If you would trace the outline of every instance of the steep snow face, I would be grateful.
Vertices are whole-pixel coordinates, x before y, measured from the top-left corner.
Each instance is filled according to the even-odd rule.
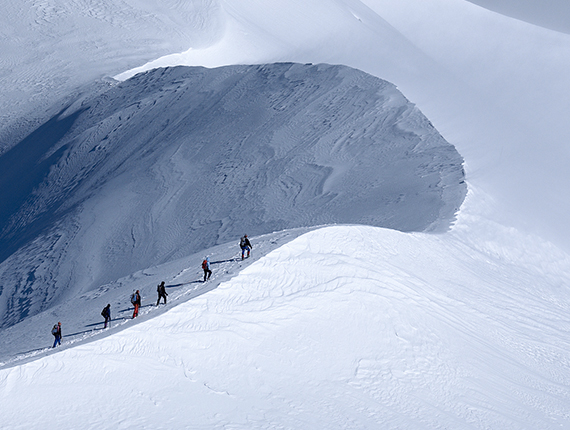
[[[106,2],[46,0],[41,2],[6,2],[3,9],[0,42],[0,102],[6,109],[0,110],[0,152],[16,136],[22,138],[32,129],[28,121],[47,115],[37,106],[44,106],[53,112],[51,101],[81,90],[77,88],[105,76],[132,76],[131,68],[138,72],[157,65],[219,66],[233,64],[253,64],[289,61],[348,65],[394,83],[425,114],[446,139],[464,156],[469,181],[495,198],[494,216],[497,221],[534,233],[570,250],[570,231],[567,227],[568,200],[565,186],[569,182],[567,140],[570,130],[568,102],[562,95],[570,93],[570,37],[488,11],[465,0],[289,0],[219,0],[165,1],[157,5],[141,0]],[[493,0],[493,4],[517,5],[511,12],[536,11],[537,0]],[[556,15],[564,17],[565,0],[554,0],[540,10],[558,11]],[[25,119],[19,118],[23,106],[32,111]],[[492,0],[476,0],[489,5]]]
[[[462,158],[437,132],[426,118],[391,84],[346,66],[278,64],[262,66],[236,66],[214,69],[177,67],[152,71],[115,86],[93,98],[83,97],[0,158],[1,184],[19,183],[15,178],[27,178],[17,188],[1,187],[1,200],[9,203],[1,208],[2,290],[2,325],[8,326],[65,298],[150,266],[237,238],[244,233],[260,234],[287,228],[333,223],[361,223],[409,231],[442,231],[448,228],[464,197]]]
[[[280,61],[321,62],[348,65],[394,83],[424,113],[447,140],[454,144],[466,160],[466,170],[470,183],[483,188],[495,199],[494,216],[497,221],[536,234],[570,250],[570,231],[567,227],[568,202],[566,186],[570,181],[567,137],[570,133],[569,108],[565,94],[570,94],[570,36],[531,25],[484,9],[464,0],[337,0],[289,1],[232,0],[222,3],[225,31],[222,38],[214,44],[163,57],[118,76],[123,77],[158,66],[186,65],[215,67],[221,65]],[[548,4],[560,14],[563,18],[568,2],[557,0]],[[521,10],[535,0],[516,1],[516,9]]]

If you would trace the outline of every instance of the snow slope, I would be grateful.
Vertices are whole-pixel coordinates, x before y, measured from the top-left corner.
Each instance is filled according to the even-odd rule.
[[[242,261],[239,246],[235,241],[219,245],[161,264],[154,265],[102,285],[97,288],[75,295],[69,295],[58,303],[50,306],[44,311],[28,316],[18,323],[2,329],[2,336],[0,340],[0,366],[15,366],[53,353],[53,339],[46,338],[46,327],[52,327],[54,319],[62,322],[65,339],[62,348],[67,349],[98,338],[110,336],[141,321],[161,315],[172,307],[213,290],[221,283],[229,280],[254,261],[295,238],[318,227],[290,229],[250,238],[254,246],[251,258]],[[133,307],[130,301],[130,295],[138,289],[142,298],[142,304],[139,317],[133,321]],[[168,306],[156,306],[157,285],[164,281],[166,286]],[[201,263],[206,256],[210,257],[212,274],[210,280],[204,284]],[[103,331],[104,321],[100,314],[103,307],[111,303],[111,321],[109,329]]]
[[[570,234],[567,229],[567,153],[570,44],[568,37],[481,9],[463,0],[365,0],[266,1],[199,2],[214,20],[191,29],[192,37],[205,37],[188,52],[158,60],[163,63],[214,66],[225,64],[289,61],[351,65],[396,84],[424,113],[465,158],[470,191],[452,231],[442,234],[407,233],[364,226],[336,226],[317,230],[281,246],[300,232],[256,238],[265,250],[244,264],[235,260],[235,242],[148,267],[84,293],[2,332],[5,341],[20,355],[4,360],[0,374],[1,419],[5,428],[134,428],[454,428],[549,429],[569,427],[569,312]],[[1,90],[23,85],[26,91],[5,91],[4,106],[11,106],[0,134],[3,149],[11,146],[54,115],[68,101],[115,84],[111,81],[91,83],[94,78],[56,64],[77,64],[75,58],[91,58],[100,78],[132,68],[132,47],[111,33],[99,32],[102,45],[73,45],[43,44],[30,54],[39,81],[58,83],[31,88],[27,67],[10,67],[2,56]],[[197,283],[197,264],[204,253],[219,257],[219,288],[207,292],[208,284]],[[5,25],[0,41],[16,52],[21,39],[29,50],[37,46],[38,38]],[[145,288],[145,306],[141,320],[129,320],[125,292]],[[175,307],[151,307],[154,286],[160,279],[168,280]],[[50,325],[63,318],[65,340],[62,350],[48,351]],[[111,330],[101,331],[96,310],[112,300],[116,317]],[[146,22],[124,20],[119,23],[144,40]],[[171,55],[174,42],[159,38],[148,46]],[[63,34],[71,41],[82,39],[83,26]],[[20,348],[30,328],[35,350]],[[110,214],[123,199],[103,199]],[[141,49],[138,66],[157,57]],[[108,58],[105,39],[107,33],[117,49]],[[75,11],[90,12],[90,2],[75,2]],[[73,19],[49,21],[62,31]],[[13,23],[19,8],[13,7],[4,22]],[[33,114],[24,123],[17,116],[28,108]],[[23,260],[45,255],[32,248]],[[44,262],[69,256],[56,252]],[[146,2],[129,2],[136,7],[150,7]]]
[[[446,231],[466,194],[461,156],[437,132],[426,118],[390,84],[356,70],[341,66],[278,64],[262,66],[216,68],[172,68],[146,73],[94,95],[82,97],[0,158],[0,200],[7,202],[0,210],[1,326],[7,327],[63,301],[142,269],[186,256],[215,245],[238,239],[243,233],[262,234],[289,228],[335,223],[362,223],[411,231]]]
[[[283,2],[246,0],[222,2],[226,33],[214,44],[166,56],[119,75],[119,80],[152,67],[179,64],[212,66],[279,61],[318,62],[349,65],[393,83],[425,114],[444,137],[454,145],[466,160],[466,170],[471,183],[482,188],[495,198],[494,217],[497,221],[540,236],[570,251],[570,232],[566,227],[569,210],[566,186],[569,182],[567,138],[570,134],[569,109],[566,94],[570,94],[570,35],[555,32],[494,13],[463,0],[391,0]],[[549,2],[548,7],[564,16],[564,2]]]
[[[537,25],[561,32],[570,33],[570,22],[568,18],[570,15],[570,4],[564,0],[557,0],[549,1],[546,8],[542,1],[538,0],[468,0],[471,2],[499,13]]]
[[[328,227],[303,235],[263,257],[214,290],[112,336],[72,348],[26,364],[0,371],[3,428],[84,428],[325,428],[329,429],[368,428],[405,429],[454,428],[549,429],[570,427],[568,405],[570,400],[568,295],[561,299],[562,282],[569,282],[570,260],[553,262],[553,248],[536,249],[534,242],[489,223],[485,232],[472,230],[461,216],[455,231],[442,235],[400,232],[365,226]],[[163,280],[174,274],[165,270]]]
[[[0,147],[4,148],[26,136],[36,126],[58,113],[51,109],[55,101],[83,91],[96,79],[114,76],[138,66],[172,65],[211,66],[289,61],[349,65],[394,83],[429,119],[467,160],[466,166],[471,182],[484,189],[497,200],[494,209],[496,221],[540,235],[569,251],[570,237],[566,224],[568,209],[565,186],[569,181],[566,135],[570,135],[567,98],[559,95],[570,93],[570,35],[554,32],[491,12],[464,0],[399,0],[322,0],[285,2],[246,0],[197,0],[182,2],[161,2],[161,6],[134,0],[108,3],[45,1],[27,2],[8,2],[3,6],[0,66],[1,104]],[[526,0],[510,6],[510,13],[534,11],[537,3]],[[565,16],[566,1],[550,1],[547,8],[551,15]],[[496,0],[495,6],[509,2]]]
[[[541,236],[569,250],[570,233],[566,227],[567,203],[565,185],[568,181],[566,138],[569,134],[567,98],[559,95],[569,93],[570,36],[541,28],[493,13],[464,0],[401,0],[316,0],[309,2],[195,0],[186,2],[161,2],[164,8],[135,0],[96,5],[83,1],[67,5],[57,0],[41,2],[7,3],[3,16],[2,49],[0,83],[3,104],[0,146],[6,147],[20,140],[36,126],[58,113],[52,109],[56,100],[85,91],[95,78],[133,75],[123,71],[149,63],[135,72],[157,65],[212,66],[290,61],[349,65],[394,83],[424,113],[449,142],[467,159],[466,168],[471,181],[495,198],[494,216],[497,221]],[[565,2],[549,2],[549,12],[564,17]],[[526,0],[518,6],[519,13],[532,2]],[[46,34],[65,35],[64,41],[52,36],[46,41]],[[24,121],[19,116],[29,109]]]
[[[84,86],[90,86],[93,81],[116,74],[167,53],[185,50],[189,46],[199,46],[211,44],[220,37],[219,6],[215,0],[190,0],[186,1],[166,0],[155,2],[140,0],[102,1],[76,0],[71,1],[55,0],[3,1],[0,17],[0,115],[0,152],[3,152],[9,136],[22,137],[40,123],[55,113],[51,109],[56,101],[78,91]]]

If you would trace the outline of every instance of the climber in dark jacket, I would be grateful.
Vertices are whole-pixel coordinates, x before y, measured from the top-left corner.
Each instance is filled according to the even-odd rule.
[[[108,324],[111,320],[111,313],[110,309],[111,305],[109,303],[108,305],[104,307],[101,313],[105,320],[104,324],[104,328],[107,328]]]
[[[55,338],[53,346],[54,349],[57,345],[61,345],[62,334],[61,329],[61,322],[57,322],[59,323],[55,325],[54,326],[52,330],[52,336],[53,334]]]
[[[165,287],[165,283],[163,280],[157,287],[158,298],[156,306],[158,306],[161,299],[162,298],[164,298],[164,303],[166,306],[167,301],[167,297],[168,295],[166,292]]]

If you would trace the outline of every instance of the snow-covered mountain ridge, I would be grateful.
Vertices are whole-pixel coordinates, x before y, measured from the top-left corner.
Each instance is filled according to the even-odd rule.
[[[18,366],[28,361],[35,360],[63,349],[73,348],[81,344],[113,335],[136,324],[159,316],[182,303],[209,292],[236,276],[242,270],[269,253],[301,235],[318,227],[309,227],[286,230],[250,238],[254,246],[251,258],[241,259],[238,243],[234,241],[215,246],[190,255],[146,268],[110,282],[55,304],[45,311],[30,316],[15,324],[3,329],[0,339],[0,367]],[[59,350],[53,350],[46,336],[45,328],[53,325],[53,319],[64,322],[65,341]],[[157,297],[156,288],[164,280],[168,298],[168,306],[155,306]],[[139,316],[133,320],[133,307],[130,301],[130,294],[139,289],[142,300]],[[100,311],[107,304],[111,304],[111,321],[108,329],[103,329]],[[205,256],[209,257],[213,274],[207,282],[203,282],[203,273],[201,263]]]
[[[556,429],[570,426],[567,406],[570,400],[568,296],[560,293],[564,283],[569,282],[570,260],[563,260],[548,246],[536,248],[536,243],[500,226],[480,222],[473,230],[471,206],[466,216],[462,210],[455,230],[442,235],[403,232],[366,226],[333,226],[304,234],[260,258],[212,291],[170,309],[155,318],[125,323],[123,331],[71,348],[64,336],[64,350],[19,366],[0,370],[0,398],[5,428],[22,428],[22,411],[27,409],[26,428],[103,428],[151,428],[420,429]],[[126,289],[163,279],[168,282],[194,279],[193,268],[183,274],[170,265],[148,269],[148,281],[137,275]],[[223,257],[228,250],[217,249],[215,255]],[[92,301],[106,302],[104,295]]]
[[[120,1],[6,0],[0,15],[0,153],[31,135],[0,172],[24,171],[0,190],[14,201],[0,200],[0,209],[14,214],[29,196],[41,204],[13,223],[21,243],[27,243],[5,274],[10,289],[18,278],[23,296],[8,305],[31,311],[21,322],[0,330],[0,420],[3,430],[103,428],[298,429],[570,429],[570,292],[570,237],[567,196],[570,74],[570,36],[493,13],[464,0],[208,0]],[[254,257],[237,261],[237,236],[217,246],[157,257],[171,242],[185,245],[183,224],[173,223],[167,235],[157,227],[173,206],[172,219],[185,216],[184,207],[168,204],[188,197],[181,196],[190,154],[167,150],[162,160],[178,160],[159,171],[145,169],[166,144],[154,144],[155,152],[140,153],[119,126],[128,117],[148,120],[130,132],[144,138],[144,127],[153,128],[153,115],[139,115],[152,105],[121,106],[119,99],[109,99],[127,115],[93,115],[97,94],[117,88],[110,75],[122,80],[157,66],[218,66],[279,62],[344,64],[393,83],[463,156],[469,192],[450,230],[442,234],[408,233],[378,227],[335,225],[297,237],[299,228],[253,237]],[[565,17],[567,0],[544,2],[536,0],[474,0],[480,4],[511,4],[513,15],[538,23],[542,15]],[[141,316],[132,320],[128,295],[139,287],[144,294]],[[63,346],[53,349],[49,329],[58,320],[64,324]],[[210,282],[201,283],[199,262],[207,254],[215,271]],[[163,280],[168,283],[169,305],[156,306],[156,284]],[[112,329],[103,330],[100,309],[112,303]],[[129,226],[130,213],[140,216],[152,206],[147,223]],[[152,263],[137,271],[128,251]],[[174,86],[157,104],[167,111],[173,91],[184,92]],[[424,206],[411,206],[403,221],[410,222]],[[31,297],[48,309],[38,313],[28,305]],[[81,153],[81,140],[100,144]],[[158,200],[136,206],[148,192]],[[56,171],[61,173],[44,184],[41,179]],[[191,226],[215,231],[219,226]],[[51,225],[51,238],[41,234]],[[109,241],[115,230],[125,233]]]
[[[9,203],[0,209],[2,262],[0,267],[2,323],[5,327],[63,300],[147,267],[160,264],[239,237],[244,232],[259,234],[290,228],[333,223],[360,223],[411,231],[443,231],[449,227],[465,195],[462,159],[455,149],[441,137],[425,117],[389,83],[346,66],[288,64],[235,66],[214,69],[178,67],[151,71],[114,86],[101,94],[85,95],[0,158],[0,198]]]

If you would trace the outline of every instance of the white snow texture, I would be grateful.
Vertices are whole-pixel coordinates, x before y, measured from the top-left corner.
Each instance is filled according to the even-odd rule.
[[[0,295],[2,326],[9,326],[70,297],[145,268],[238,238],[244,232],[259,234],[290,228],[337,223],[361,223],[412,231],[444,231],[466,195],[461,156],[440,136],[423,115],[390,84],[356,70],[340,66],[279,64],[263,66],[236,66],[214,69],[179,67],[148,72],[112,88],[92,100],[86,97],[40,127],[36,132],[2,156],[0,170],[5,172],[0,190],[1,201],[10,202],[1,209],[0,220],[4,226],[0,238],[3,260],[0,271],[5,281]]]
[[[152,428],[177,429],[570,429],[570,232],[567,228],[568,200],[570,44],[563,0],[549,2],[548,8],[535,0],[293,0],[85,1],[7,1],[0,17],[0,421],[2,429]],[[251,256],[242,260],[238,241],[247,232],[253,245]],[[52,349],[51,326],[62,321],[63,344]],[[129,296],[138,289],[143,298],[139,316],[134,318]],[[166,282],[167,304],[156,304],[158,283]],[[104,329],[100,311],[111,304],[111,326]],[[213,274],[206,282],[200,264],[208,256]]]

